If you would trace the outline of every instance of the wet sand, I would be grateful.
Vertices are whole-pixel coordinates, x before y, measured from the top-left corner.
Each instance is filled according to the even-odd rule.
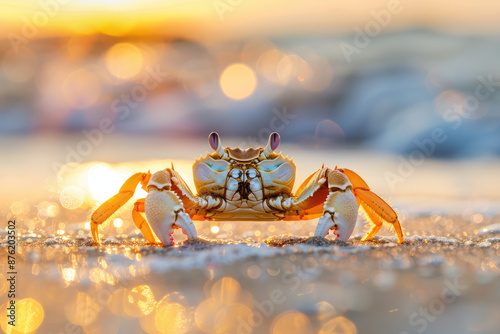
[[[278,333],[288,332],[299,333],[420,333],[497,333],[500,326],[500,270],[500,230],[497,216],[482,224],[473,224],[458,217],[442,217],[437,220],[424,216],[405,221],[406,241],[400,246],[389,230],[369,242],[361,242],[362,231],[345,243],[323,238],[283,235],[264,238],[244,238],[237,240],[203,238],[181,241],[173,248],[148,244],[140,237],[117,238],[109,237],[98,247],[87,234],[76,237],[26,235],[19,240],[18,257],[19,273],[18,284],[21,298],[31,298],[42,305],[45,313],[39,333],[55,333],[66,327],[86,333],[157,333],[161,332],[218,333]],[[1,251],[6,254],[5,241]],[[433,231],[428,236],[423,231]]]

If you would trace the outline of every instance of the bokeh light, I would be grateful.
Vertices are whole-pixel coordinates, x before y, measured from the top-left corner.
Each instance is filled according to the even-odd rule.
[[[342,316],[338,316],[330,320],[323,325],[320,330],[318,334],[357,334],[357,329],[354,323],[348,319]]]
[[[157,328],[160,333],[170,334],[179,333],[179,334],[187,332],[188,327],[186,309],[181,304],[177,303],[163,303],[158,306],[156,313],[155,322]]]
[[[76,325],[85,326],[90,324],[95,321],[98,315],[101,308],[95,299],[88,294],[84,292],[78,292],[76,298],[66,305],[64,307],[66,318],[71,322]]]
[[[253,93],[255,89],[257,84],[257,80],[254,71],[249,67],[240,63],[229,65],[223,72],[220,77],[220,85],[222,90],[226,96],[230,98],[235,100],[239,100],[244,99],[248,97]]]
[[[119,228],[123,226],[123,220],[119,218],[117,218],[113,220],[113,225],[117,228]]]
[[[45,314],[43,306],[37,301],[31,298],[16,300],[16,317],[15,326],[11,326],[7,324],[7,307],[9,307],[8,303],[2,305],[2,310],[0,313],[2,319],[0,322],[2,330],[8,334],[12,334],[31,333],[35,332],[44,320]]]
[[[279,315],[274,319],[271,328],[271,334],[279,334],[302,333],[311,334],[315,332],[307,316],[301,312],[295,311],[290,311]]]
[[[117,43],[108,50],[106,54],[106,65],[111,74],[120,79],[128,79],[133,77],[139,73],[143,66],[143,55],[138,47],[129,43]]]
[[[149,314],[155,309],[156,305],[155,298],[151,289],[148,285],[140,285],[130,290],[127,296],[127,302],[125,305],[125,311],[128,315],[136,317]]]
[[[67,187],[61,192],[60,197],[60,201],[62,206],[68,209],[73,210],[79,208],[83,203],[85,198],[84,193],[80,188],[72,186],[68,187]]]

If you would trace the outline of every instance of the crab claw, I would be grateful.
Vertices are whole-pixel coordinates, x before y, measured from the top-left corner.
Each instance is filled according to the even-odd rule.
[[[188,214],[187,214],[183,211],[179,211],[181,212],[177,212],[177,216],[175,221],[173,225],[175,229],[176,227],[181,228],[183,232],[187,235],[188,239],[196,239],[197,235],[197,232],[195,227],[193,223]]]
[[[328,234],[331,229],[335,231],[336,231],[337,227],[337,225],[335,221],[334,220],[334,211],[333,213],[329,212],[325,212],[323,216],[319,218],[318,224],[316,228],[314,236],[323,237],[324,237]]]
[[[145,200],[145,211],[147,219],[153,231],[165,246],[169,246],[173,244],[173,239],[172,235],[175,228],[181,228],[189,239],[196,239],[197,233],[194,225],[188,214],[184,213],[183,203],[176,193],[171,190],[171,185],[170,174],[166,169],[153,174],[148,185],[148,194]]]
[[[330,171],[328,174],[328,180],[329,194],[325,202],[323,216],[319,219],[317,227],[315,231],[315,236],[323,237],[327,235],[329,230],[333,230],[338,239],[335,240],[347,241],[351,235],[356,224],[358,212],[357,202],[355,197],[351,190],[352,186],[347,177],[339,171]]]
[[[347,217],[343,217],[336,212],[326,211],[323,216],[319,218],[318,224],[316,228],[314,236],[324,237],[328,234],[330,230],[333,230],[335,235],[337,236],[336,240],[347,241],[351,235],[353,231],[355,226],[356,220],[348,219],[344,219]]]

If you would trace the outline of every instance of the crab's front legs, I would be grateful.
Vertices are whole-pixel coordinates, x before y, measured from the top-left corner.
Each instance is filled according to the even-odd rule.
[[[320,218],[314,234],[316,236],[324,237],[328,234],[329,230],[333,230],[335,235],[337,235],[337,240],[343,241],[347,241],[351,235],[356,224],[358,213],[357,201],[351,190],[352,186],[347,177],[341,172],[333,170],[329,170],[327,177],[329,193],[324,203],[323,209],[323,214]]]
[[[197,238],[197,232],[189,215],[184,212],[183,204],[181,200],[172,189],[172,177],[168,170],[162,170],[152,175],[147,187],[148,191],[144,205],[146,216],[149,223],[156,235],[165,246],[172,245],[173,241],[172,235],[175,228],[181,228],[190,240]]]
[[[136,173],[129,177],[122,186],[117,194],[112,197],[99,206],[91,216],[91,228],[92,236],[95,242],[99,243],[100,241],[98,230],[98,226],[104,222],[122,206],[133,196],[137,186],[140,183],[145,190],[151,175],[150,173]]]

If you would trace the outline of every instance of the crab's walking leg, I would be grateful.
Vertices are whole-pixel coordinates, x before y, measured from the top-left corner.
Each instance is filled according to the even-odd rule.
[[[333,230],[337,236],[337,240],[343,241],[347,241],[353,232],[357,219],[358,211],[356,199],[351,191],[352,186],[347,177],[343,174],[334,170],[328,170],[327,176],[329,193],[324,204],[323,213],[318,222],[314,235],[323,237],[328,234],[329,230]]]
[[[145,212],[145,199],[138,199],[134,204],[134,208],[132,212],[132,217],[136,226],[150,243],[158,243],[158,241],[155,237],[155,235],[151,228],[149,224],[144,218],[141,213]]]
[[[175,228],[181,228],[189,239],[194,239],[198,236],[193,223],[189,215],[185,213],[183,203],[179,197],[172,189],[172,170],[166,169],[153,174],[148,184],[148,194],[145,200],[145,211],[147,219],[152,229],[156,235],[165,246],[172,245],[173,241],[172,235]]]
[[[138,184],[141,183],[144,189],[151,175],[150,173],[136,173],[127,179],[120,189],[118,193],[106,201],[95,210],[91,217],[91,231],[94,241],[98,243],[100,242],[98,231],[98,225],[102,224],[105,221],[122,206],[132,197]]]
[[[390,223],[394,228],[398,238],[398,243],[403,243],[404,240],[402,228],[395,211],[381,198],[370,190],[369,186],[366,183],[359,175],[352,171],[344,168],[345,169],[337,169],[348,177],[353,186],[352,191],[356,197],[358,204],[365,212],[368,219],[374,224],[370,230],[362,239],[364,241],[371,240],[376,233],[380,230],[384,221]]]

